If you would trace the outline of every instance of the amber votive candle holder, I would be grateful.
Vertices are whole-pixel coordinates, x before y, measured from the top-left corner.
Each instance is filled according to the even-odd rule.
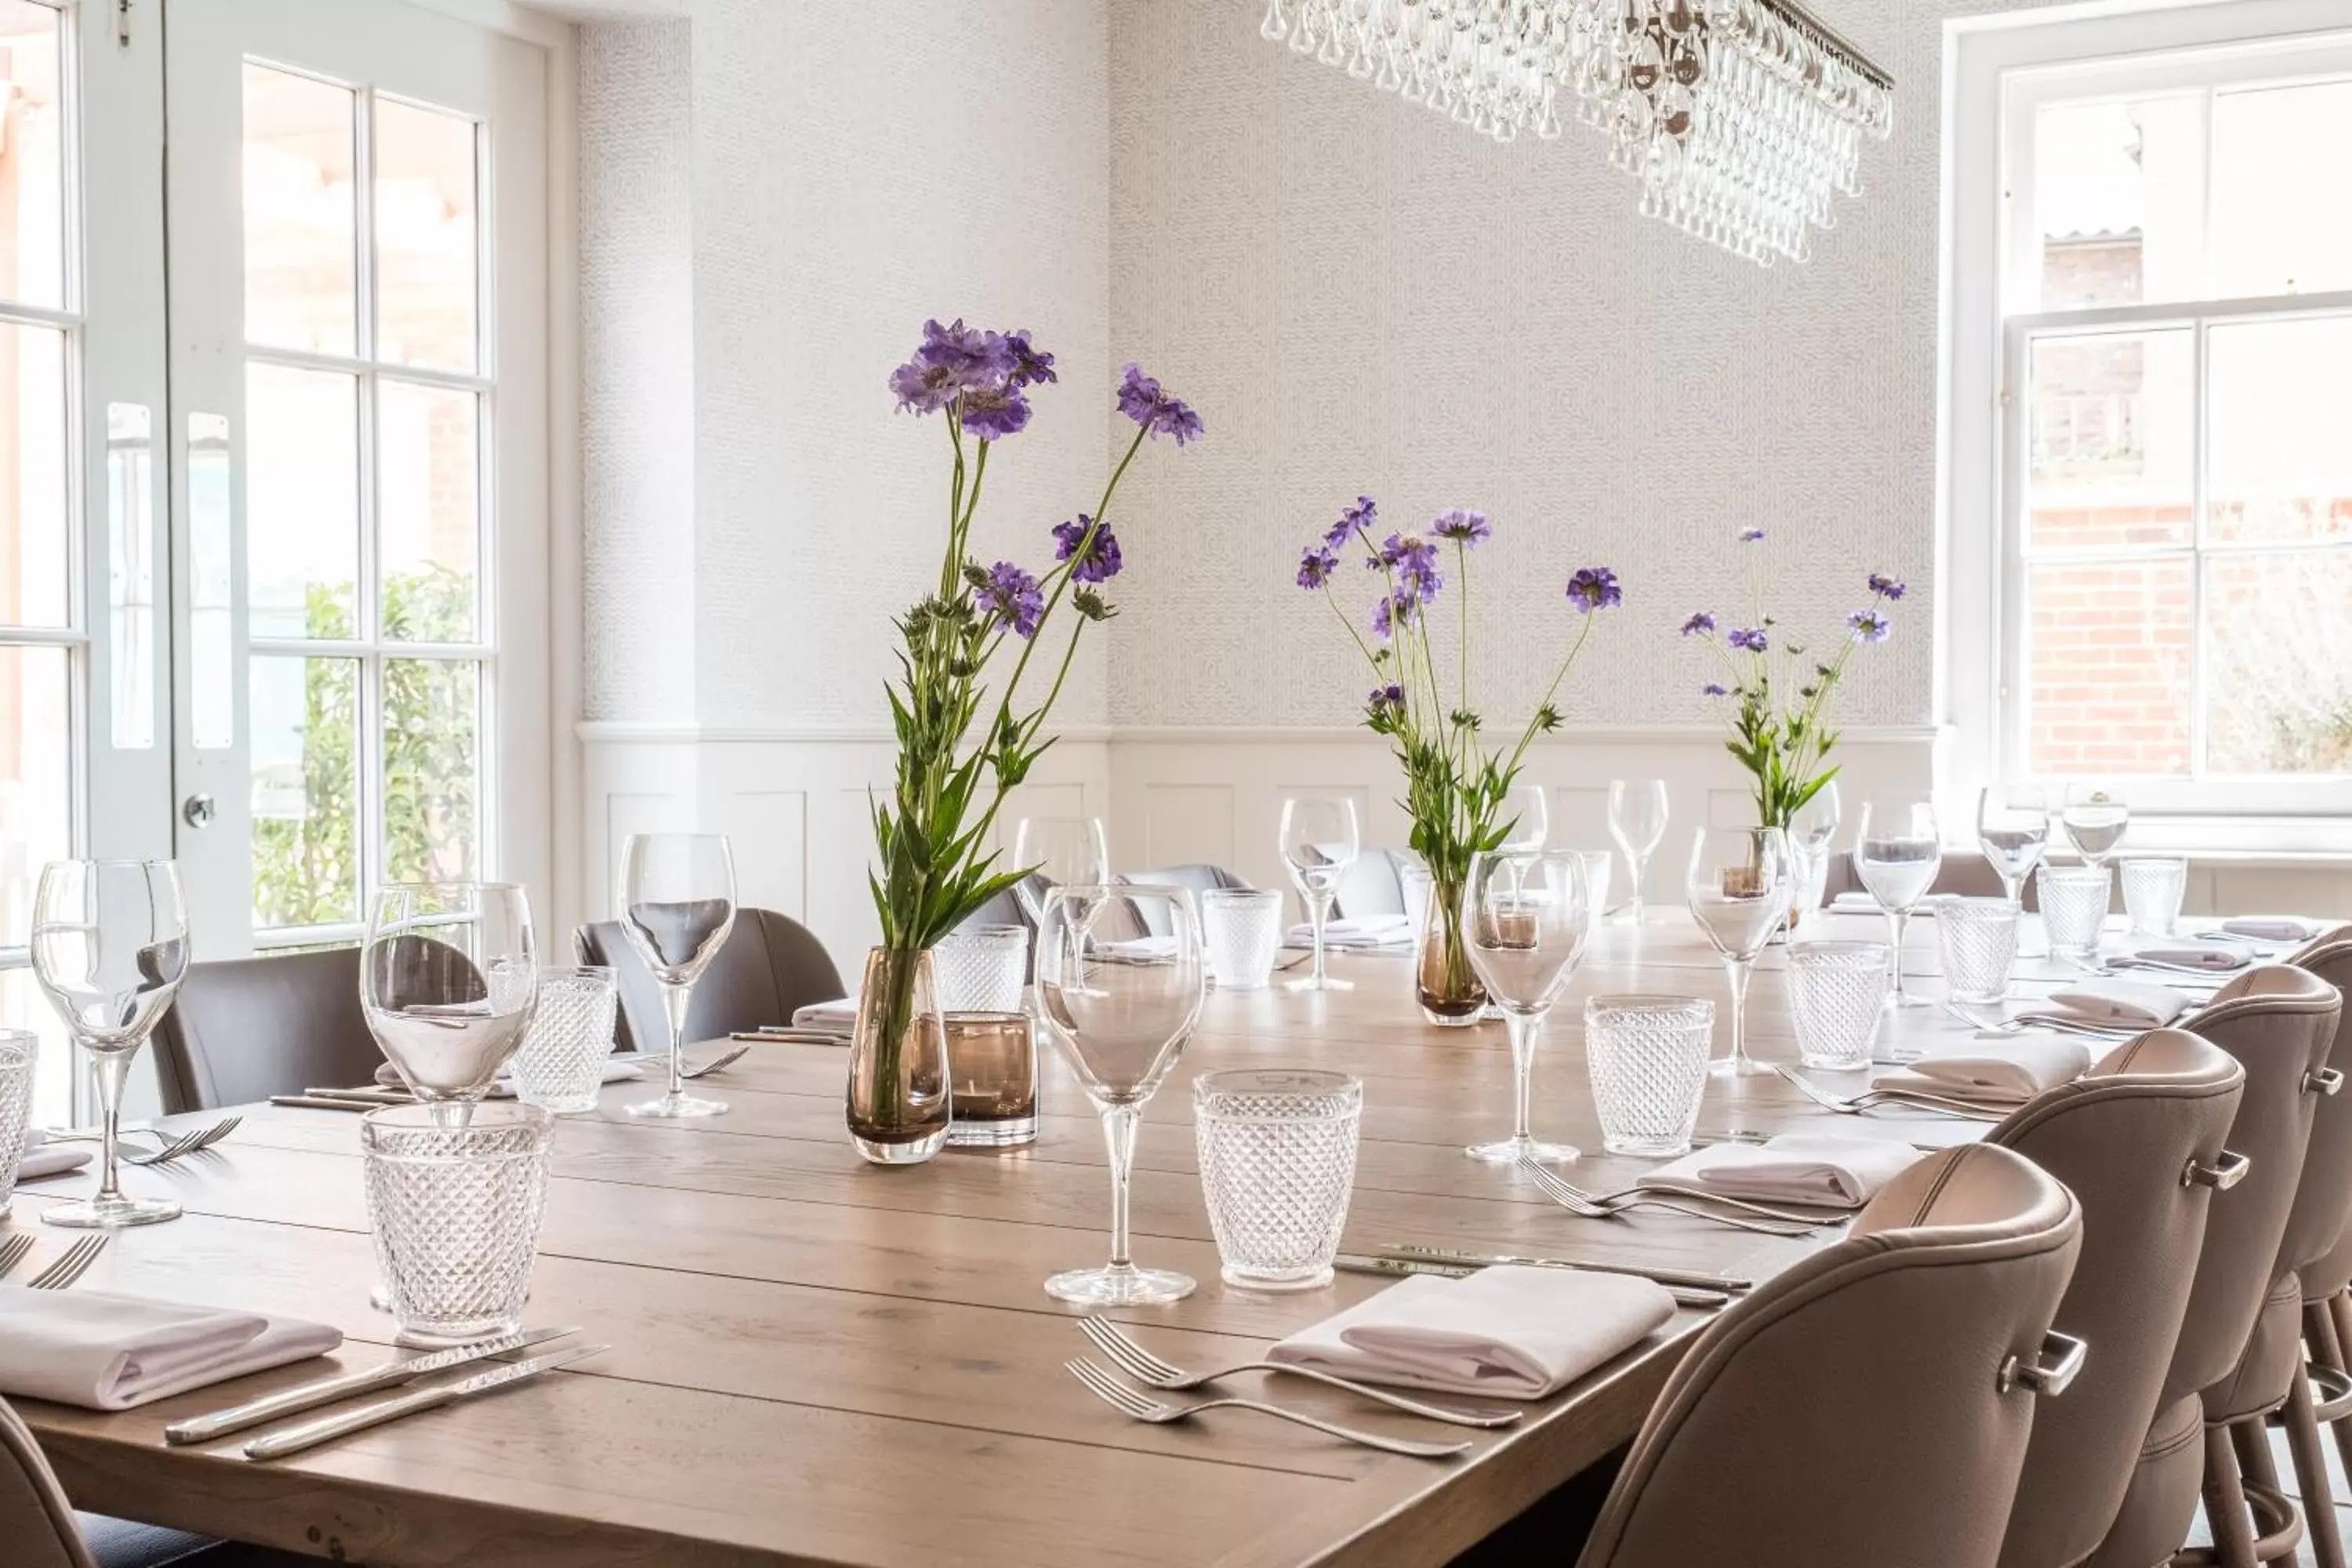
[[[1031,1017],[1019,1012],[950,1012],[944,1015],[953,1111],[949,1141],[951,1146],[995,1149],[1034,1142],[1038,1131],[1038,1068]]]

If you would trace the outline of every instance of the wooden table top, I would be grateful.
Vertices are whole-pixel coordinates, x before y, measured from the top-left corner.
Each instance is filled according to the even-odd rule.
[[[164,1424],[323,1374],[318,1361],[116,1415],[21,1404],[79,1507],[393,1568],[534,1568],[541,1564],[1215,1564],[1234,1568],[1441,1563],[1631,1436],[1706,1312],[1686,1310],[1654,1339],[1450,1462],[1393,1458],[1241,1412],[1169,1427],[1127,1422],[1061,1371],[1087,1345],[1041,1280],[1104,1257],[1109,1195],[1097,1118],[1051,1053],[1042,1136],[1022,1152],[948,1152],[926,1166],[887,1171],[860,1163],[843,1132],[843,1055],[837,1048],[767,1043],[706,1085],[733,1108],[712,1121],[641,1123],[620,1112],[646,1085],[609,1086],[598,1111],[559,1123],[530,1321],[578,1325],[610,1352],[499,1396],[404,1420],[272,1465],[242,1460],[236,1442],[166,1449]],[[1265,1296],[1222,1285],[1187,1131],[1194,1073],[1239,1064],[1339,1066],[1364,1078],[1363,1142],[1347,1236],[1353,1249],[1399,1242],[1688,1268],[1764,1279],[1827,1241],[1783,1241],[1665,1215],[1594,1223],[1555,1208],[1521,1174],[1466,1160],[1462,1146],[1509,1131],[1510,1063],[1500,1025],[1439,1030],[1421,1022],[1401,957],[1337,957],[1349,994],[1214,994],[1180,1068],[1146,1112],[1133,1189],[1134,1255],[1202,1281],[1186,1301],[1113,1315],[1184,1366],[1228,1365],[1385,1286],[1346,1273],[1326,1290]],[[184,1220],[121,1234],[79,1287],[299,1316],[340,1326],[347,1368],[392,1358],[390,1321],[366,1304],[373,1272],[353,1116],[259,1106],[219,1150],[164,1169],[124,1171],[127,1188],[180,1199]],[[1572,1179],[1605,1188],[1633,1180],[1645,1163],[1600,1154],[1581,1053],[1580,1002],[1595,993],[1664,991],[1728,1000],[1720,965],[1680,912],[1601,932],[1538,1050],[1536,1132],[1588,1149]],[[1709,1083],[1700,1131],[1827,1128],[1936,1145],[1975,1137],[1981,1126],[1917,1114],[1835,1118],[1771,1077]],[[1794,1060],[1782,952],[1763,961],[1751,992],[1751,1049],[1766,1059]],[[1429,1436],[1431,1426],[1288,1379],[1278,1397],[1370,1429]],[[86,1173],[19,1189],[12,1225],[38,1236],[37,1264],[79,1235],[39,1226],[41,1208],[93,1185]],[[1901,1016],[1903,1041],[1958,1043],[1968,1031],[1938,1007]],[[1807,935],[1875,937],[1884,922],[1836,915]],[[1915,924],[1912,968],[1934,975],[1933,929]],[[2056,984],[2063,974],[2027,960],[2020,987]]]

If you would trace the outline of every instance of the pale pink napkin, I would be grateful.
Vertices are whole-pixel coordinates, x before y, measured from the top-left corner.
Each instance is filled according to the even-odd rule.
[[[1765,1202],[1795,1203],[1843,1208],[1860,1207],[1896,1175],[1924,1156],[1922,1152],[1898,1140],[1788,1132],[1759,1145],[1725,1142],[1703,1148],[1644,1174],[1636,1184],[1648,1188],[1717,1194]]]
[[[87,1290],[61,1291],[0,1284],[0,1394],[110,1411],[125,1409],[280,1365],[327,1353],[341,1345],[342,1335],[334,1327],[251,1313],[181,1306]]]

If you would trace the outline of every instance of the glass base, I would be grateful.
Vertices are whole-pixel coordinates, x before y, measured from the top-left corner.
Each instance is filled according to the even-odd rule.
[[[1915,994],[1906,990],[1889,993],[1884,1004],[1884,1008],[1888,1011],[1915,1009],[1927,1007],[1934,1005],[1928,998]]]
[[[1711,1059],[1708,1065],[1708,1072],[1711,1077],[1723,1078],[1745,1078],[1764,1076],[1769,1069],[1750,1057],[1742,1056]]]
[[[1872,1064],[1867,1052],[1858,1057],[1828,1057],[1805,1054],[1801,1051],[1801,1064],[1809,1070],[1840,1072],[1866,1070]]]
[[[730,1108],[727,1102],[697,1097],[680,1092],[665,1094],[656,1100],[629,1105],[625,1109],[627,1115],[643,1118],[678,1119],[707,1117],[726,1113]]]
[[[1678,1159],[1691,1152],[1694,1145],[1686,1134],[1683,1139],[1603,1138],[1604,1149],[1610,1154],[1645,1159]]]
[[[388,1314],[393,1310],[389,1286],[380,1281],[370,1288],[368,1304],[373,1310]]]
[[[45,1224],[71,1228],[120,1228],[172,1221],[183,1216],[182,1205],[170,1200],[135,1198],[119,1195],[111,1198],[94,1197],[55,1205],[44,1210],[40,1217]]]
[[[1000,1148],[1029,1144],[1034,1142],[1040,1125],[1034,1114],[1025,1117],[981,1120],[958,1117],[950,1125],[947,1142],[950,1146],[963,1148]]]
[[[1319,979],[1310,976],[1288,982],[1283,988],[1289,993],[1347,992],[1356,989],[1352,982],[1327,975]]]
[[[868,1138],[852,1131],[852,1142],[861,1158],[871,1163],[887,1166],[902,1166],[926,1163],[935,1157],[949,1143],[951,1127],[944,1125],[926,1136],[885,1142]]]
[[[487,1339],[501,1337],[521,1331],[522,1322],[520,1314],[509,1316],[488,1317],[450,1322],[399,1327],[394,1336],[394,1344],[404,1347],[434,1350],[455,1348]]]
[[[1084,1305],[1121,1306],[1164,1304],[1188,1297],[1197,1287],[1191,1277],[1172,1271],[1138,1268],[1129,1264],[1062,1272],[1049,1278],[1044,1284],[1047,1294],[1060,1300]]]
[[[1255,1274],[1228,1266],[1221,1268],[1221,1278],[1228,1286],[1260,1293],[1280,1293],[1302,1291],[1319,1289],[1331,1283],[1335,1277],[1334,1269],[1327,1265],[1317,1269],[1301,1273],[1275,1275]]]
[[[1423,1005],[1420,1011],[1425,1022],[1433,1026],[1450,1028],[1474,1027],[1491,1018],[1498,1019],[1504,1016],[1499,1010],[1486,1009],[1475,1009],[1465,1014],[1452,1014],[1439,1013]]]
[[[1580,1151],[1574,1146],[1550,1143],[1516,1136],[1503,1141],[1468,1147],[1465,1152],[1472,1159],[1493,1163],[1516,1163],[1525,1162],[1543,1163],[1563,1163],[1580,1160]]]

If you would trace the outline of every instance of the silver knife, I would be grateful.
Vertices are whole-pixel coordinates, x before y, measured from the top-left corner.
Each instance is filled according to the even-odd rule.
[[[1375,1250],[1384,1257],[1419,1258],[1475,1268],[1507,1265],[1629,1274],[1649,1279],[1659,1284],[1736,1294],[1753,1289],[1752,1279],[1616,1261],[1550,1258],[1481,1253],[1436,1247],[1417,1244],[1385,1244]]]
[[[241,1450],[249,1459],[263,1460],[283,1458],[344,1436],[416,1414],[475,1397],[605,1352],[612,1346],[600,1344],[560,1352],[506,1365],[470,1377],[283,1429],[247,1442]]]
[[[421,1376],[575,1334],[578,1328],[563,1327],[529,1331],[385,1364],[318,1379],[223,1410],[173,1423],[163,1430],[167,1443],[175,1446],[208,1441],[272,1420],[382,1388],[399,1386]]]
[[[1446,1261],[1432,1258],[1385,1257],[1342,1253],[1336,1258],[1333,1266],[1340,1271],[1393,1278],[1426,1275],[1465,1279],[1479,1272],[1485,1265]],[[1682,1287],[1664,1287],[1678,1306],[1704,1309],[1727,1307],[1732,1298],[1726,1292]]]

